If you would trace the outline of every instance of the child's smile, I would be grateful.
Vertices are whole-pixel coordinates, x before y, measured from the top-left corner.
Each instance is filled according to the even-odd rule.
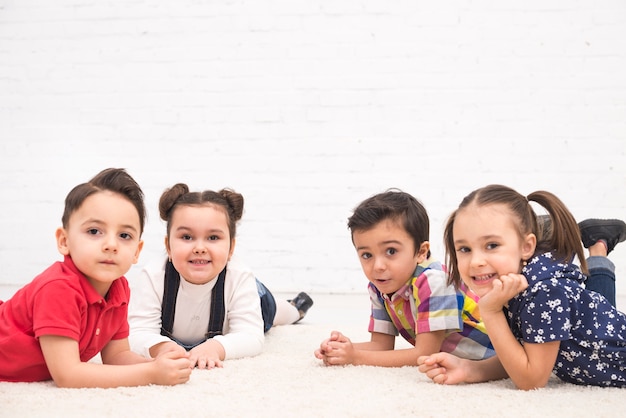
[[[205,265],[209,263],[211,261],[205,260],[191,260],[190,263],[196,265]]]

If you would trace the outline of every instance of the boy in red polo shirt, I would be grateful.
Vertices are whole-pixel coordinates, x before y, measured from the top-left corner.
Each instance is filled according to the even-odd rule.
[[[130,294],[125,274],[138,259],[143,243],[141,237],[145,221],[145,209],[142,190],[125,170],[111,168],[103,171],[88,182],[76,186],[66,197],[62,225],[56,232],[57,246],[64,259],[55,263],[17,292],[10,300],[0,303],[0,381],[27,382],[53,379],[59,387],[110,387],[155,384],[171,385],[187,382],[192,369],[187,355],[176,352],[165,353],[152,361],[130,351],[128,340],[127,308]],[[100,352],[103,365],[87,362]]]

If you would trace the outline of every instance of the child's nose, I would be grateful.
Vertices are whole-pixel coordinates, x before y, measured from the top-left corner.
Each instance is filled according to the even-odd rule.
[[[472,254],[471,261],[471,265],[474,266],[481,266],[485,265],[485,260],[484,256],[481,252],[477,251],[473,251]]]
[[[206,246],[200,241],[198,241],[194,247],[194,253],[198,254],[202,254],[206,253]]]
[[[105,240],[104,247],[104,251],[108,252],[111,251],[116,252],[117,250],[117,241],[116,237],[112,236],[108,236]]]
[[[374,268],[379,271],[381,270],[385,270],[386,268],[386,263],[383,257],[378,257],[374,259]]]

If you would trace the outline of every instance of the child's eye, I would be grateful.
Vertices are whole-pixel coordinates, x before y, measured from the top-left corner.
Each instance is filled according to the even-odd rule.
[[[132,239],[132,235],[128,233],[122,233],[121,232],[120,237],[125,240],[130,240]]]
[[[488,244],[487,244],[486,248],[489,249],[494,249],[500,246],[498,245],[500,244],[494,243],[490,243]]]
[[[456,250],[457,253],[469,253],[470,251],[471,250],[467,247],[458,247]]]
[[[181,237],[182,240],[184,240],[188,241],[192,239],[192,237],[191,236],[187,234],[183,234]]]
[[[216,235],[212,235],[207,238],[211,241],[213,241],[218,240],[220,237]]]
[[[389,255],[393,255],[397,253],[397,250],[394,248],[389,248],[386,250],[386,254]]]
[[[372,257],[371,253],[369,253],[365,252],[367,253],[363,253],[359,256],[364,259],[368,259]]]
[[[99,230],[95,228],[91,228],[87,230],[87,234],[92,235],[97,235],[99,232]]]

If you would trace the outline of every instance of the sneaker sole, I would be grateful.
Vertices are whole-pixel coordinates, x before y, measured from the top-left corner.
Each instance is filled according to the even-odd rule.
[[[600,226],[605,227],[618,227],[622,229],[617,242],[623,242],[626,238],[626,223],[618,219],[589,219],[579,223],[578,225],[581,230],[592,227]]]

